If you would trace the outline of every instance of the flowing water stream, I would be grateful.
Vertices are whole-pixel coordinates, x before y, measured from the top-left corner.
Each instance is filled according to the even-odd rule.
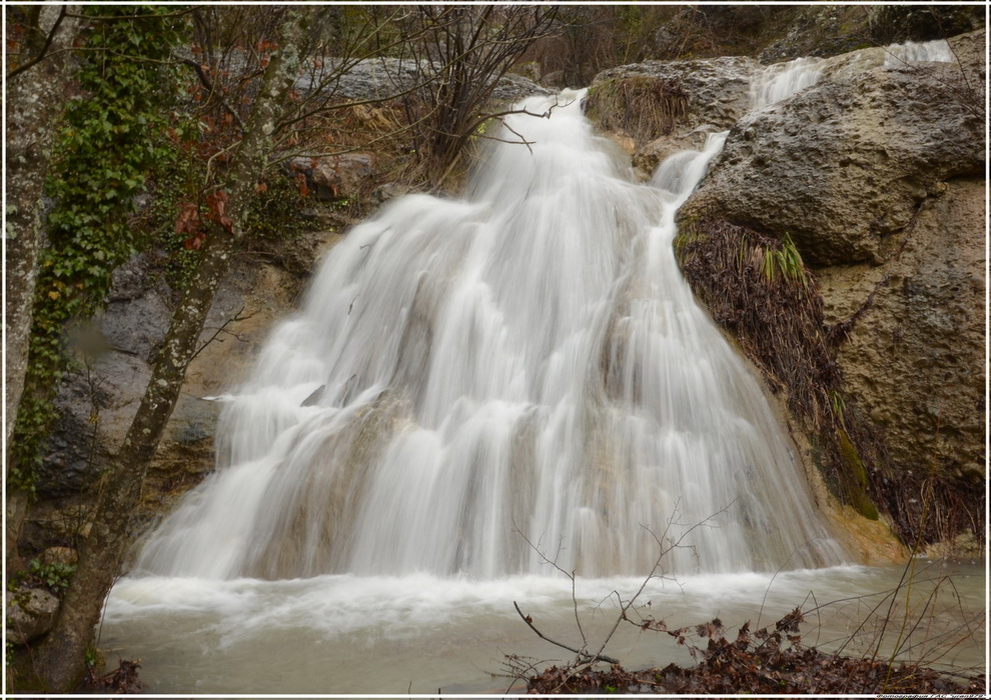
[[[248,381],[226,400],[217,434],[218,469],[145,540],[131,574],[116,586],[108,602],[102,642],[143,658],[143,676],[155,692],[433,692],[439,687],[476,691],[498,688],[487,672],[499,670],[499,653],[548,655],[515,616],[511,602],[519,599],[563,635],[574,634],[570,581],[554,568],[577,572],[590,633],[609,620],[610,590],[629,596],[658,560],[666,576],[646,591],[653,604],[702,617],[743,610],[772,586],[768,610],[797,605],[816,581],[838,598],[860,591],[879,571],[855,566],[821,523],[802,472],[756,381],[694,300],[673,259],[674,217],[727,137],[712,133],[702,151],[676,154],[660,166],[648,186],[640,185],[581,113],[582,90],[525,102],[532,115],[512,116],[505,139],[525,137],[527,144],[498,144],[478,168],[467,195],[458,201],[417,194],[399,199],[356,228],[328,255],[299,313],[276,328]],[[760,108],[816,81],[821,62],[806,60],[771,69],[753,83],[754,106]],[[657,645],[625,631],[615,642],[626,664],[659,663]]]

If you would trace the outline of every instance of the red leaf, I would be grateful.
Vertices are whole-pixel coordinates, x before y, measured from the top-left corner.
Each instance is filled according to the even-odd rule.
[[[226,205],[228,201],[228,195],[224,190],[219,190],[210,194],[206,198],[206,204],[209,210],[209,214],[211,219],[218,221],[224,218],[225,214]]]
[[[175,226],[176,233],[180,235],[187,236],[196,233],[199,227],[198,213],[198,208],[195,203],[186,201],[179,204],[179,212]]]

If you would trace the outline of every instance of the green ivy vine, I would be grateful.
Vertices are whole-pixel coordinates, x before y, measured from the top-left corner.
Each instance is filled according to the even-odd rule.
[[[79,94],[67,104],[46,188],[55,205],[47,220],[48,247],[41,253],[25,387],[12,440],[7,477],[14,486],[33,492],[44,444],[56,417],[54,401],[58,383],[67,366],[67,335],[73,323],[84,322],[104,306],[114,270],[134,252],[140,242],[134,232],[135,197],[145,190],[146,174],[164,153],[163,141],[153,136],[164,129],[168,111],[164,106],[178,75],[169,55],[186,32],[185,17],[172,6],[82,6],[78,10],[87,17],[89,30],[79,51],[79,64],[75,76]]]

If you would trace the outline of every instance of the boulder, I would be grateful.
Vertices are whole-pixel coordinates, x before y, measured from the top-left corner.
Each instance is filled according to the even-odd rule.
[[[684,95],[685,106],[678,116],[679,126],[691,129],[707,124],[720,128],[729,128],[746,113],[750,104],[750,78],[760,66],[755,60],[743,57],[721,57],[709,59],[682,61],[649,61],[612,68],[598,74],[592,82],[589,97],[592,102],[589,106],[591,111],[597,94],[607,93],[619,85],[636,81],[643,85],[654,85],[662,92]],[[624,104],[603,105],[602,111],[626,109]]]
[[[681,223],[722,221],[781,239],[789,235],[818,280],[829,344],[840,372],[847,417],[880,441],[868,467],[874,494],[888,510],[904,537],[922,532],[925,542],[979,526],[983,518],[986,412],[984,401],[985,227],[987,204],[985,193],[984,32],[976,32],[950,41],[956,62],[907,64],[898,53],[874,48],[823,62],[821,82],[791,98],[746,116],[730,131],[722,156],[679,213]]]
[[[492,99],[503,102],[516,102],[534,95],[551,95],[553,91],[540,85],[531,78],[514,73],[507,73],[498,82],[492,94]]]
[[[330,82],[336,98],[357,101],[387,99],[411,90],[423,81],[420,64],[416,60],[382,57],[355,62],[347,71]],[[551,94],[548,90],[527,77],[516,74],[507,74],[500,79],[495,88],[493,99],[503,101],[515,101],[534,94]],[[312,92],[323,76],[318,73],[297,79],[296,88],[305,93]],[[422,64],[422,72],[430,71],[429,65]],[[337,70],[332,62],[328,64],[328,70]]]
[[[307,187],[315,200],[323,202],[341,200],[358,196],[363,193],[375,172],[373,155],[362,153],[349,153],[309,158],[299,157],[290,160],[290,170],[305,177]]]
[[[17,643],[26,644],[43,636],[51,630],[60,605],[59,599],[44,589],[27,588],[14,591],[6,590],[6,626],[9,639]]]
[[[983,173],[985,164],[984,117],[975,106],[984,100],[972,92],[958,65],[924,64],[880,68],[823,81],[787,100],[746,116],[732,128],[723,153],[699,191],[699,200],[708,199],[732,222],[779,235],[789,232],[807,262],[817,266],[863,262],[880,263],[900,246],[891,236],[907,228],[925,198],[936,195],[946,179]]]

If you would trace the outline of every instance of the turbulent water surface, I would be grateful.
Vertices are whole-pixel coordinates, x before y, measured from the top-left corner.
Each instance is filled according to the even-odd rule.
[[[514,611],[514,600],[545,635],[575,647],[581,645],[570,581],[547,566],[540,574],[484,580],[418,574],[398,577],[339,575],[277,581],[249,579],[213,580],[179,577],[130,577],[119,583],[108,603],[101,639],[107,658],[141,658],[141,675],[148,692],[163,693],[432,694],[505,692],[511,686],[506,655],[516,655],[543,667],[571,662],[575,656],[536,637]],[[886,628],[882,622],[889,611],[887,593],[898,586],[903,570],[897,567],[848,567],[768,573],[701,574],[651,582],[629,617],[652,616],[674,627],[704,623],[718,616],[732,639],[741,624],[769,625],[797,606],[809,611],[801,630],[804,643],[853,653],[871,653],[878,646],[887,659],[896,647],[903,649],[898,658],[962,669],[984,666],[984,573],[982,565],[945,569],[919,560],[912,588],[903,587]],[[619,613],[613,590],[628,600],[643,583],[638,577],[577,580],[577,608],[589,648],[598,650]],[[604,652],[620,659],[626,668],[693,663],[687,649],[665,634],[642,632],[624,622]],[[936,584],[949,573],[953,580]]]

